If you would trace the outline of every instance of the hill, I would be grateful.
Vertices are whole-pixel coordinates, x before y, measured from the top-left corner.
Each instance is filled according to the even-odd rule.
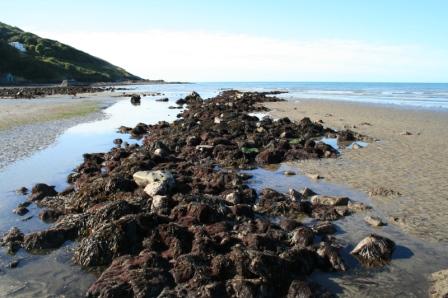
[[[8,25],[0,22],[0,83],[59,83],[63,80],[73,80],[90,83],[97,82],[114,82],[130,80],[139,80],[140,78],[127,72],[123,69],[72,47],[53,40],[42,38],[36,35]]]

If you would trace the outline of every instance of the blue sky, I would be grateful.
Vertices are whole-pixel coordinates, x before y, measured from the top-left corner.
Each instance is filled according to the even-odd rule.
[[[10,1],[0,0],[0,21],[73,45],[147,77],[192,80],[258,80],[405,81],[427,81],[448,82],[448,1],[427,0],[423,1],[380,0],[372,1],[349,0],[293,1],[286,0],[268,1],[174,1],[52,1]],[[201,48],[197,54],[183,50],[174,51],[173,47],[180,46],[171,39],[184,40],[200,40]],[[147,51],[129,49],[129,55],[115,42],[116,38],[142,45]],[[159,57],[148,61],[148,65],[141,65],[145,54]],[[243,44],[241,52],[235,47],[225,47],[228,42]],[[233,69],[224,64],[212,61],[223,60],[233,65]],[[259,49],[266,46],[278,55]],[[151,44],[145,37],[153,39],[158,44]],[[313,71],[311,62],[318,64]],[[321,65],[323,60],[330,66]],[[171,36],[168,42],[164,36]],[[321,47],[331,47],[323,51]],[[169,51],[170,56],[162,54]],[[173,55],[179,56],[172,61]],[[289,56],[291,65],[286,61]]]

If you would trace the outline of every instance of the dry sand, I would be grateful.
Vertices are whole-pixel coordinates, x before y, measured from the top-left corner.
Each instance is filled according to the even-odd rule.
[[[345,102],[308,100],[310,101],[269,103],[266,106],[272,109],[271,114],[275,117],[287,116],[296,121],[306,116],[316,121],[322,119],[327,127],[339,129],[346,127],[379,140],[371,143],[364,149],[344,149],[340,158],[304,161],[297,164],[305,173],[316,172],[330,181],[348,185],[368,193],[374,187],[385,187],[399,192],[402,196],[374,196],[375,208],[380,210],[389,217],[389,223],[396,223],[405,231],[425,240],[448,243],[448,112],[411,109],[388,106],[373,105]],[[402,135],[406,131],[413,135]]]

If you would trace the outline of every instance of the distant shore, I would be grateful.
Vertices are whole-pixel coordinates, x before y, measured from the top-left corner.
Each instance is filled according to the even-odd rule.
[[[296,163],[304,171],[318,171],[320,175],[331,181],[352,186],[368,193],[380,187],[393,191],[390,196],[373,196],[378,208],[389,216],[389,223],[398,225],[408,232],[426,240],[448,242],[448,235],[445,228],[448,224],[446,213],[448,209],[448,189],[445,176],[448,172],[448,149],[446,145],[448,121],[448,112],[406,108],[338,101],[312,100],[301,100],[284,102],[266,103],[267,108],[272,109],[271,114],[277,117],[289,117],[295,121],[307,116],[315,121],[322,120],[326,126],[338,129],[349,128],[378,140],[359,150],[343,150],[342,158],[334,159],[308,160]],[[402,195],[393,195],[394,191]]]

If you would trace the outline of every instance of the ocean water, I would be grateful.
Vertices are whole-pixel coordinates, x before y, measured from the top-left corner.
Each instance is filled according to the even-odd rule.
[[[289,93],[279,96],[289,100],[317,99],[347,101],[390,105],[431,109],[448,109],[448,83],[359,83],[297,82],[215,82],[213,83],[199,83],[180,85],[150,85],[134,86],[133,88],[141,90],[148,90],[166,92],[177,92],[182,93],[189,90],[194,90],[200,93],[205,98],[214,96],[220,91],[227,89],[232,89],[256,91],[279,90],[285,90]]]

